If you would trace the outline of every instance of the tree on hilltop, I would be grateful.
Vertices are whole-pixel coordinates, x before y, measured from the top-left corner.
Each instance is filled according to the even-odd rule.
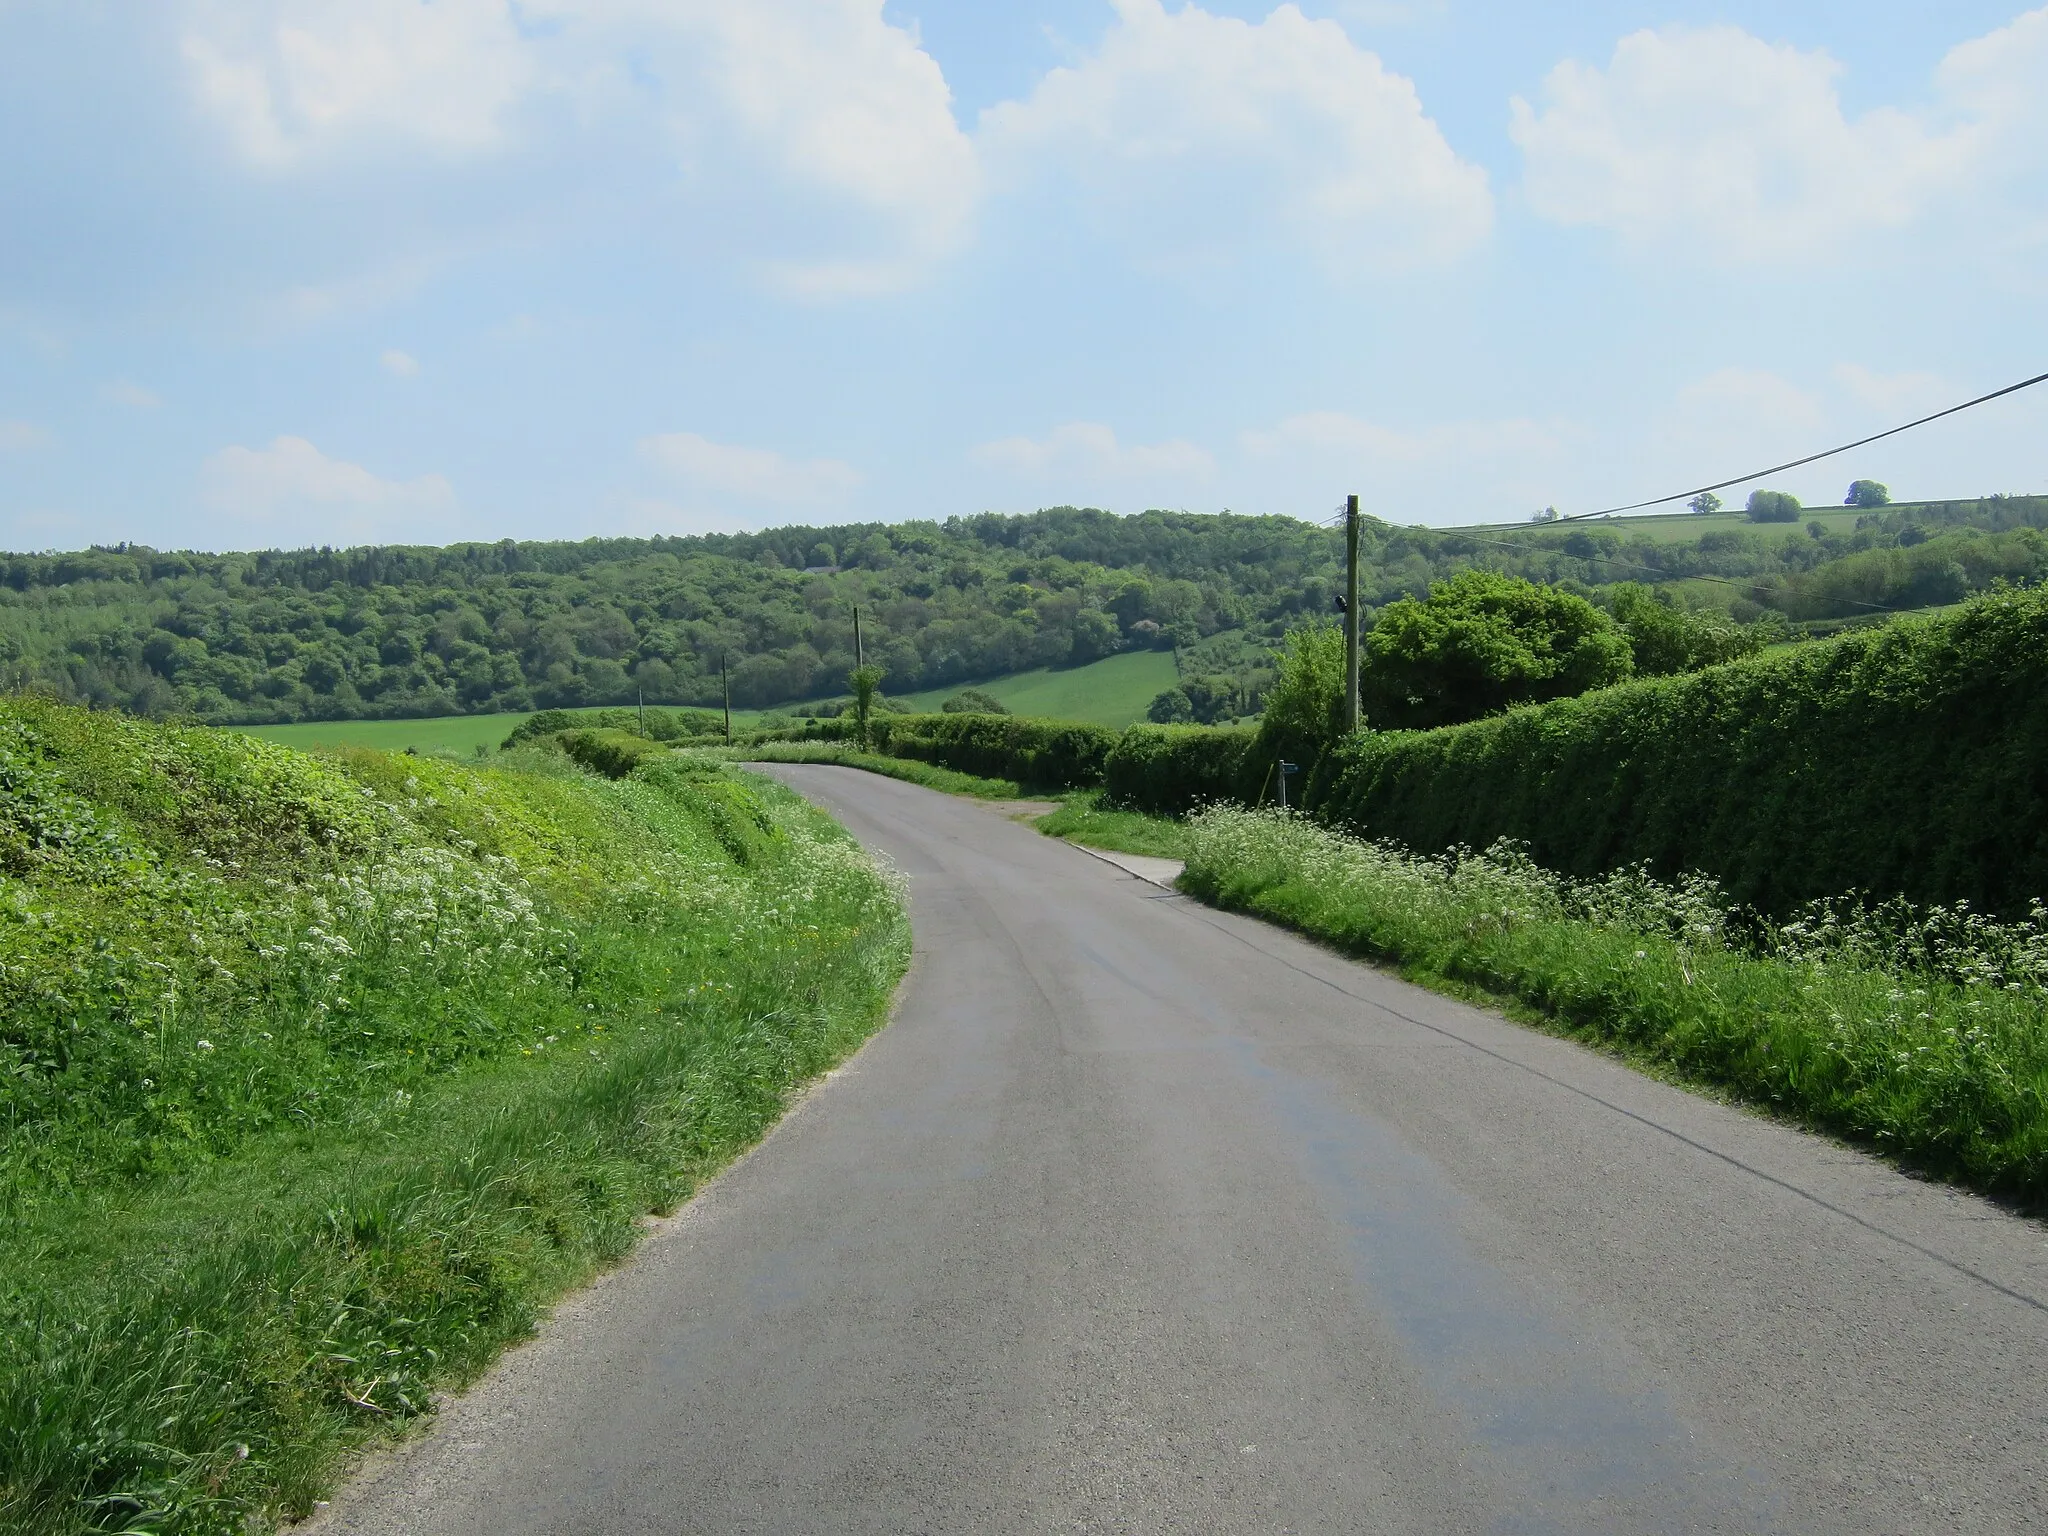
[[[1802,506],[1798,499],[1789,493],[1769,490],[1758,490],[1751,493],[1746,503],[1746,515],[1749,521],[1760,523],[1789,523],[1798,521]]]

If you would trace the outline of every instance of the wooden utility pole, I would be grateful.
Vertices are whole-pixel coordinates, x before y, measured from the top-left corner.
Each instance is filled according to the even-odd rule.
[[[1358,562],[1359,530],[1359,496],[1350,494],[1346,504],[1346,582],[1344,628],[1345,658],[1345,692],[1343,704],[1343,726],[1346,733],[1355,732],[1359,726],[1360,662],[1359,573]]]
[[[721,653],[721,681],[724,710],[724,738],[727,744],[731,744],[732,736],[730,693],[725,653]]]
[[[646,725],[644,692],[644,688],[639,690],[638,697],[639,723],[639,733],[643,738],[647,736]]]
[[[864,655],[862,643],[859,607],[856,603],[852,609],[854,634],[856,650],[856,669],[864,667]]]

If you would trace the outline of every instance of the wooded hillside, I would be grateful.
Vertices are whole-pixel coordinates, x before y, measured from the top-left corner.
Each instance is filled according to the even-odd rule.
[[[885,669],[885,691],[902,694],[1143,647],[1176,648],[1184,675],[1257,671],[1266,641],[1303,614],[1329,613],[1339,580],[1339,532],[1290,518],[1058,508],[1031,514],[705,536],[223,554],[162,552],[137,546],[0,557],[0,685],[44,688],[66,699],[222,723],[425,716],[631,702],[709,704],[718,698],[720,656],[729,658],[735,704],[762,706],[839,692],[853,660],[852,604],[860,603],[867,656]],[[1368,522],[1362,544],[1366,605],[1374,610],[1468,567],[1492,568],[1592,592],[1624,580],[1678,583],[1686,601],[1809,620],[1954,600],[2001,579],[2026,582],[2048,574],[2048,497],[1891,507],[1827,526],[1714,528],[1689,538],[1669,520],[1435,531]]]

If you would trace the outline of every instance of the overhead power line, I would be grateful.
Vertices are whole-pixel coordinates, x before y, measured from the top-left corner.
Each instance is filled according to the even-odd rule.
[[[1815,462],[1895,435],[2048,381],[2048,373],[2043,373],[1890,429],[1784,463],[1753,471],[1714,483],[1644,501],[1558,518],[1560,522],[1602,517],[1664,505],[1733,486]]]

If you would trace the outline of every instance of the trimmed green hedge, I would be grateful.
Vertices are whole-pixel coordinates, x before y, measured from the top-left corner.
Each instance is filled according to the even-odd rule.
[[[1209,803],[1239,800],[1246,756],[1258,734],[1255,726],[1228,727],[1133,725],[1122,734],[1105,760],[1104,780],[1107,802],[1117,807],[1155,815],[1180,816]]]
[[[1056,790],[1092,786],[1102,781],[1104,763],[1117,739],[1117,731],[1095,725],[1007,716],[960,713],[873,716],[869,727],[872,750],[882,754],[927,762],[979,777],[1009,779],[1036,788]],[[851,717],[808,722],[803,728],[761,734],[756,740],[853,740],[857,732]]]
[[[1856,890],[2019,915],[2048,890],[2048,591],[1990,594],[1943,618],[1914,619],[1688,675],[1639,681],[1454,728],[1364,735],[1327,753],[1309,787],[1308,807],[1325,821],[1430,853],[1458,843],[1482,848],[1503,835],[1526,841],[1541,865],[1585,875],[1644,860],[1663,875],[1691,869],[1717,876],[1736,898],[1780,914],[1808,899]]]

